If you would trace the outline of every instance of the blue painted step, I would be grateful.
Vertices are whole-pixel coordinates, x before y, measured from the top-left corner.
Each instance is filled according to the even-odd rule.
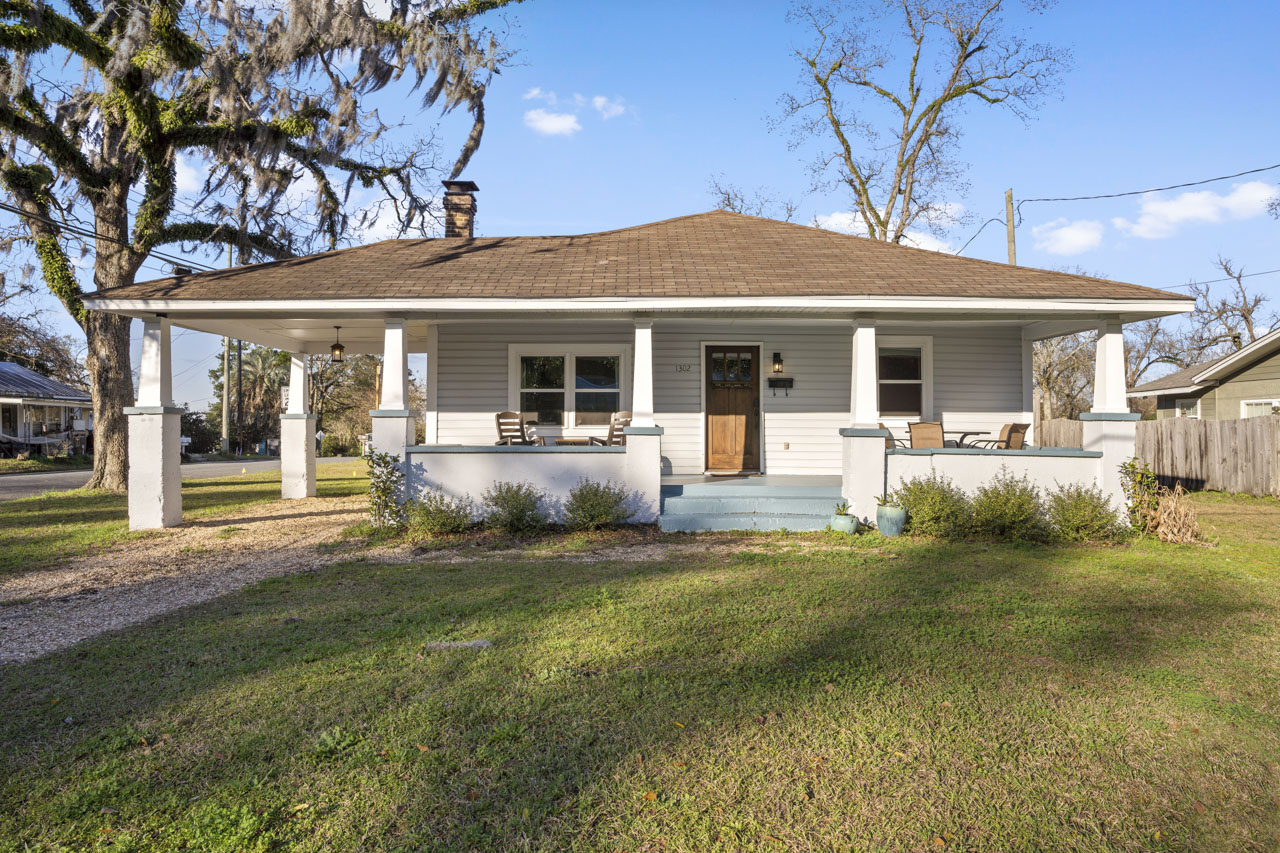
[[[779,530],[812,531],[826,529],[835,507],[842,499],[839,485],[799,483],[761,477],[749,479],[670,485],[662,487],[662,509],[659,521],[662,530],[675,531],[746,530]]]

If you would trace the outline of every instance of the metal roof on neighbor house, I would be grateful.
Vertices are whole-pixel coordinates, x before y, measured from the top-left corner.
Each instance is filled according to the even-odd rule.
[[[521,299],[862,296],[1097,300],[1184,300],[1184,295],[1096,278],[954,256],[788,223],[719,210],[624,229],[573,236],[412,239],[389,241],[286,260],[138,283],[90,295],[95,300],[186,300]]]
[[[15,363],[0,361],[0,397],[19,397],[29,399],[38,399],[90,403],[91,397],[87,392],[55,380]]]

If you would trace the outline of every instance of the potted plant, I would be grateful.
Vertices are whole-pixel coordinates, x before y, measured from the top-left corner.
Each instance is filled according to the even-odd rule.
[[[902,535],[907,519],[907,513],[905,509],[893,502],[892,498],[887,495],[877,499],[878,506],[876,516],[877,528],[881,535],[888,537],[896,537]]]
[[[847,502],[842,502],[835,507],[834,513],[831,519],[830,526],[833,530],[849,534],[853,534],[857,532],[859,527],[859,522],[856,516],[853,515]]]

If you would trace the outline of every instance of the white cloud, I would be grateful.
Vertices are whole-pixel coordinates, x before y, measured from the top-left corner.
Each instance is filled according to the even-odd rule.
[[[549,106],[554,106],[558,103],[558,99],[555,93],[542,90],[541,88],[536,86],[529,89],[522,97],[524,100],[538,100],[545,101]]]
[[[1075,255],[1097,248],[1101,243],[1104,230],[1104,224],[1095,220],[1080,220],[1070,221],[1064,217],[1031,228],[1035,248],[1056,255]]]
[[[525,125],[539,134],[551,136],[569,136],[581,130],[582,127],[576,115],[569,113],[557,113],[538,108],[525,112],[524,117]]]
[[[840,211],[829,214],[818,214],[811,220],[811,226],[837,232],[858,236],[867,236],[868,231],[860,215],[855,212]],[[906,231],[903,237],[902,243],[909,246],[944,253],[955,253],[955,248],[948,243],[926,232]]]
[[[1123,218],[1112,219],[1114,226],[1127,235],[1148,239],[1160,239],[1173,236],[1182,225],[1201,222],[1219,222],[1252,218],[1265,212],[1268,201],[1276,196],[1276,187],[1261,181],[1253,181],[1235,185],[1228,194],[1219,194],[1209,190],[1188,192],[1169,198],[1150,193],[1141,196],[1139,217],[1133,221]]]
[[[626,110],[622,97],[617,97],[612,100],[605,96],[601,95],[597,95],[592,98],[592,105],[597,112],[599,112],[603,120],[607,120],[624,114]]]
[[[181,195],[192,195],[202,190],[205,178],[205,170],[201,168],[202,164],[195,162],[187,157],[179,155],[176,165],[175,174],[175,184],[177,192]]]

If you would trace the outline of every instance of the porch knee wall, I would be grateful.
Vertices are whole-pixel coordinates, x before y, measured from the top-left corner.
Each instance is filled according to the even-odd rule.
[[[1084,450],[1101,452],[1097,484],[1123,519],[1127,519],[1126,502],[1120,470],[1121,466],[1136,457],[1136,427],[1141,415],[1126,412],[1120,413],[1088,412],[1081,415]]]
[[[316,496],[316,416],[304,413],[281,414],[281,451],[282,499],[297,499]]]

